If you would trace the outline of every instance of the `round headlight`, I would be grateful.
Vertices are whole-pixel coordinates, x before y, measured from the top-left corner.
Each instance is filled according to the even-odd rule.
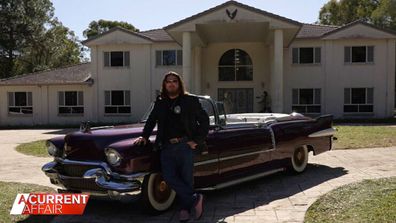
[[[58,149],[52,142],[48,141],[46,142],[47,150],[48,154],[51,156],[56,156],[57,152],[58,154]]]
[[[113,166],[118,166],[121,162],[121,157],[119,153],[113,149],[107,149],[106,151],[106,155],[108,163]]]

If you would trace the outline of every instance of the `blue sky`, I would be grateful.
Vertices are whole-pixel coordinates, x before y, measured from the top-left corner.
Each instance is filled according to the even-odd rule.
[[[160,28],[225,2],[227,0],[168,0],[164,1],[154,0],[135,1],[131,0],[52,0],[55,10],[55,16],[66,26],[73,30],[79,38],[81,40],[85,39],[82,33],[88,26],[91,21],[102,19],[110,20],[125,21],[130,23],[141,30],[146,30]],[[312,23],[318,20],[319,10],[328,0],[238,0],[242,3],[304,23]]]

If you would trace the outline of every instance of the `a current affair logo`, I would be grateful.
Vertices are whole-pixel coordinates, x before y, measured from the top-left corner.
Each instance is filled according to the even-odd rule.
[[[22,193],[17,195],[10,213],[12,215],[77,215],[82,215],[83,213],[89,198],[89,194],[59,194],[37,193]]]

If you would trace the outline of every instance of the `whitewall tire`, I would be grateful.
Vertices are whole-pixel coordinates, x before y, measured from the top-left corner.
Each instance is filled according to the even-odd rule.
[[[292,155],[290,163],[291,164],[290,167],[291,172],[296,173],[300,173],[304,172],[307,166],[308,162],[308,150],[306,146],[300,146],[295,149]]]
[[[151,213],[160,213],[170,208],[175,200],[176,194],[166,183],[160,173],[154,173],[147,175],[144,179],[142,186],[142,199],[144,210]]]

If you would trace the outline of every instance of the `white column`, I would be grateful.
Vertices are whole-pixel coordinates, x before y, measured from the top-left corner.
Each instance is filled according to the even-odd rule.
[[[284,112],[283,105],[283,32],[281,29],[277,29],[274,33],[274,55],[273,62],[274,60],[273,68],[274,68],[272,73],[271,80],[271,93],[272,91],[271,97],[272,111],[275,112],[280,112],[280,113]]]
[[[191,61],[191,56],[192,52],[191,47],[191,33],[189,32],[183,32],[183,80],[186,86],[185,86],[187,89],[187,91],[191,91],[191,74],[192,70]]]
[[[197,46],[199,47],[195,47],[194,67],[194,93],[197,94],[202,94],[201,89],[201,81],[202,77],[201,68],[201,51],[202,51],[201,47]]]

